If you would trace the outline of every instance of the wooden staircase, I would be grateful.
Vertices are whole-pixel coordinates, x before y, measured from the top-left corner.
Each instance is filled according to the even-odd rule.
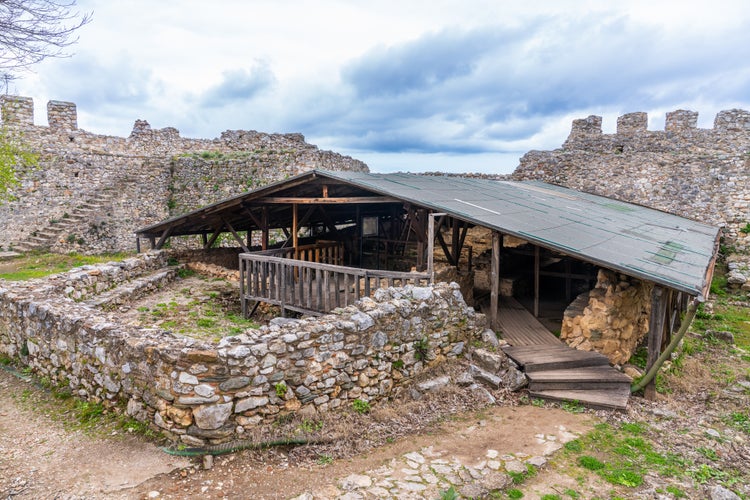
[[[513,298],[503,297],[498,312],[498,318],[503,337],[510,345],[503,347],[503,351],[523,369],[529,381],[529,392],[531,396],[544,399],[566,401],[577,401],[587,406],[603,408],[625,409],[630,395],[631,378],[611,366],[607,357],[597,352],[582,351],[569,347],[552,334],[529,312]]]
[[[603,408],[625,409],[630,395],[631,378],[609,365],[608,358],[600,353],[576,350],[561,343],[557,345],[535,346],[507,346],[502,349],[507,355],[523,368],[529,380],[529,396],[550,400],[577,401],[587,406]]]

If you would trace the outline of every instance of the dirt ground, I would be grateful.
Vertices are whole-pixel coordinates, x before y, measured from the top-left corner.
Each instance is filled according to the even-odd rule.
[[[581,433],[591,428],[593,416],[569,413],[555,408],[539,408],[529,405],[492,406],[481,411],[462,412],[427,426],[420,432],[393,440],[380,446],[364,447],[364,451],[326,463],[314,460],[322,451],[283,448],[261,451],[246,451],[215,457],[211,470],[204,470],[200,457],[189,459],[164,454],[157,445],[139,437],[118,434],[92,436],[79,430],[66,430],[62,423],[44,412],[44,404],[31,406],[23,401],[52,397],[40,388],[5,371],[0,372],[0,497],[23,499],[54,498],[78,499],[87,498],[137,499],[146,498],[242,498],[275,499],[288,498],[313,490],[321,491],[347,475],[373,469],[405,453],[433,446],[460,460],[470,461],[482,456],[488,447],[507,453],[523,453],[531,456],[543,453],[548,443],[540,442],[535,436],[556,434],[562,426],[572,433]]]

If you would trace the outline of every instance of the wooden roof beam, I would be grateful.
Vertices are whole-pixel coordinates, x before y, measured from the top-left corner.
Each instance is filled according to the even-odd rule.
[[[273,197],[269,196],[252,200],[252,204],[352,204],[375,203],[402,203],[402,201],[393,197],[381,196],[347,197],[317,197],[313,198],[305,197]]]

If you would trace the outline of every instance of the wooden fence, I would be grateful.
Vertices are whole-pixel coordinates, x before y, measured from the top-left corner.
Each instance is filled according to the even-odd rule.
[[[249,311],[248,306],[250,302],[263,302],[279,306],[283,315],[289,310],[315,315],[326,313],[337,307],[344,307],[363,297],[371,295],[375,290],[392,286],[404,286],[408,284],[421,285],[430,284],[430,273],[399,272],[362,269],[317,262],[309,262],[271,255],[272,251],[240,254],[240,289],[243,314],[247,316]]]

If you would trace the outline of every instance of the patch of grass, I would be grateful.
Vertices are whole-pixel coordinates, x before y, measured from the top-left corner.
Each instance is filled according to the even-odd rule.
[[[578,464],[582,467],[588,470],[593,471],[597,471],[603,469],[605,466],[605,464],[596,458],[588,455],[578,457]]]
[[[429,341],[427,337],[421,337],[423,338],[414,341],[413,346],[415,351],[414,355],[416,360],[421,361],[426,360],[429,352]]]
[[[30,279],[39,278],[54,274],[58,274],[80,266],[97,264],[117,260],[121,260],[132,255],[127,253],[117,253],[94,255],[81,255],[77,253],[64,254],[42,253],[31,253],[5,263],[12,263],[12,269],[0,273],[0,279],[12,281],[24,281]]]
[[[215,320],[207,318],[200,318],[196,321],[196,325],[200,328],[211,328],[215,326],[216,322]]]
[[[323,422],[306,419],[304,419],[300,425],[299,430],[305,433],[310,434],[318,431],[323,428]]]
[[[277,397],[282,398],[285,396],[288,390],[288,386],[283,382],[279,382],[274,385],[274,389],[277,396]]]
[[[717,453],[714,449],[704,447],[700,447],[695,450],[699,453],[704,457],[712,461],[716,461],[720,459]]]
[[[564,444],[563,454],[573,458],[577,467],[597,475],[612,485],[635,488],[643,484],[645,475],[652,472],[667,477],[681,477],[684,473],[687,462],[676,454],[664,454],[656,452],[647,434],[649,428],[641,423],[623,423],[617,428],[604,423],[595,425],[594,430],[576,440]]]
[[[365,414],[371,412],[371,406],[369,402],[358,398],[352,402],[352,407],[355,412],[359,414]]]
[[[666,487],[666,491],[672,495],[676,498],[684,498],[687,496],[683,491],[676,487],[671,485],[670,485]]]
[[[570,413],[582,413],[586,408],[578,401],[566,401],[562,403],[561,408],[566,411]]]
[[[196,274],[193,270],[186,268],[180,268],[177,272],[177,276],[180,278],[187,278],[192,276]]]
[[[524,497],[524,495],[522,491],[516,488],[511,488],[513,489],[510,489],[506,492],[509,499],[519,499]]]
[[[319,465],[328,465],[332,464],[334,460],[332,456],[327,454],[319,454],[315,462]]]
[[[447,490],[443,490],[445,491],[440,492],[440,500],[458,500],[460,497],[453,486],[452,486]]]
[[[559,495],[555,494],[545,494],[540,497],[541,500],[561,500],[561,498]]]
[[[738,412],[733,412],[723,418],[724,422],[733,427],[740,430],[746,434],[750,435],[750,412],[744,412],[736,411]]]

